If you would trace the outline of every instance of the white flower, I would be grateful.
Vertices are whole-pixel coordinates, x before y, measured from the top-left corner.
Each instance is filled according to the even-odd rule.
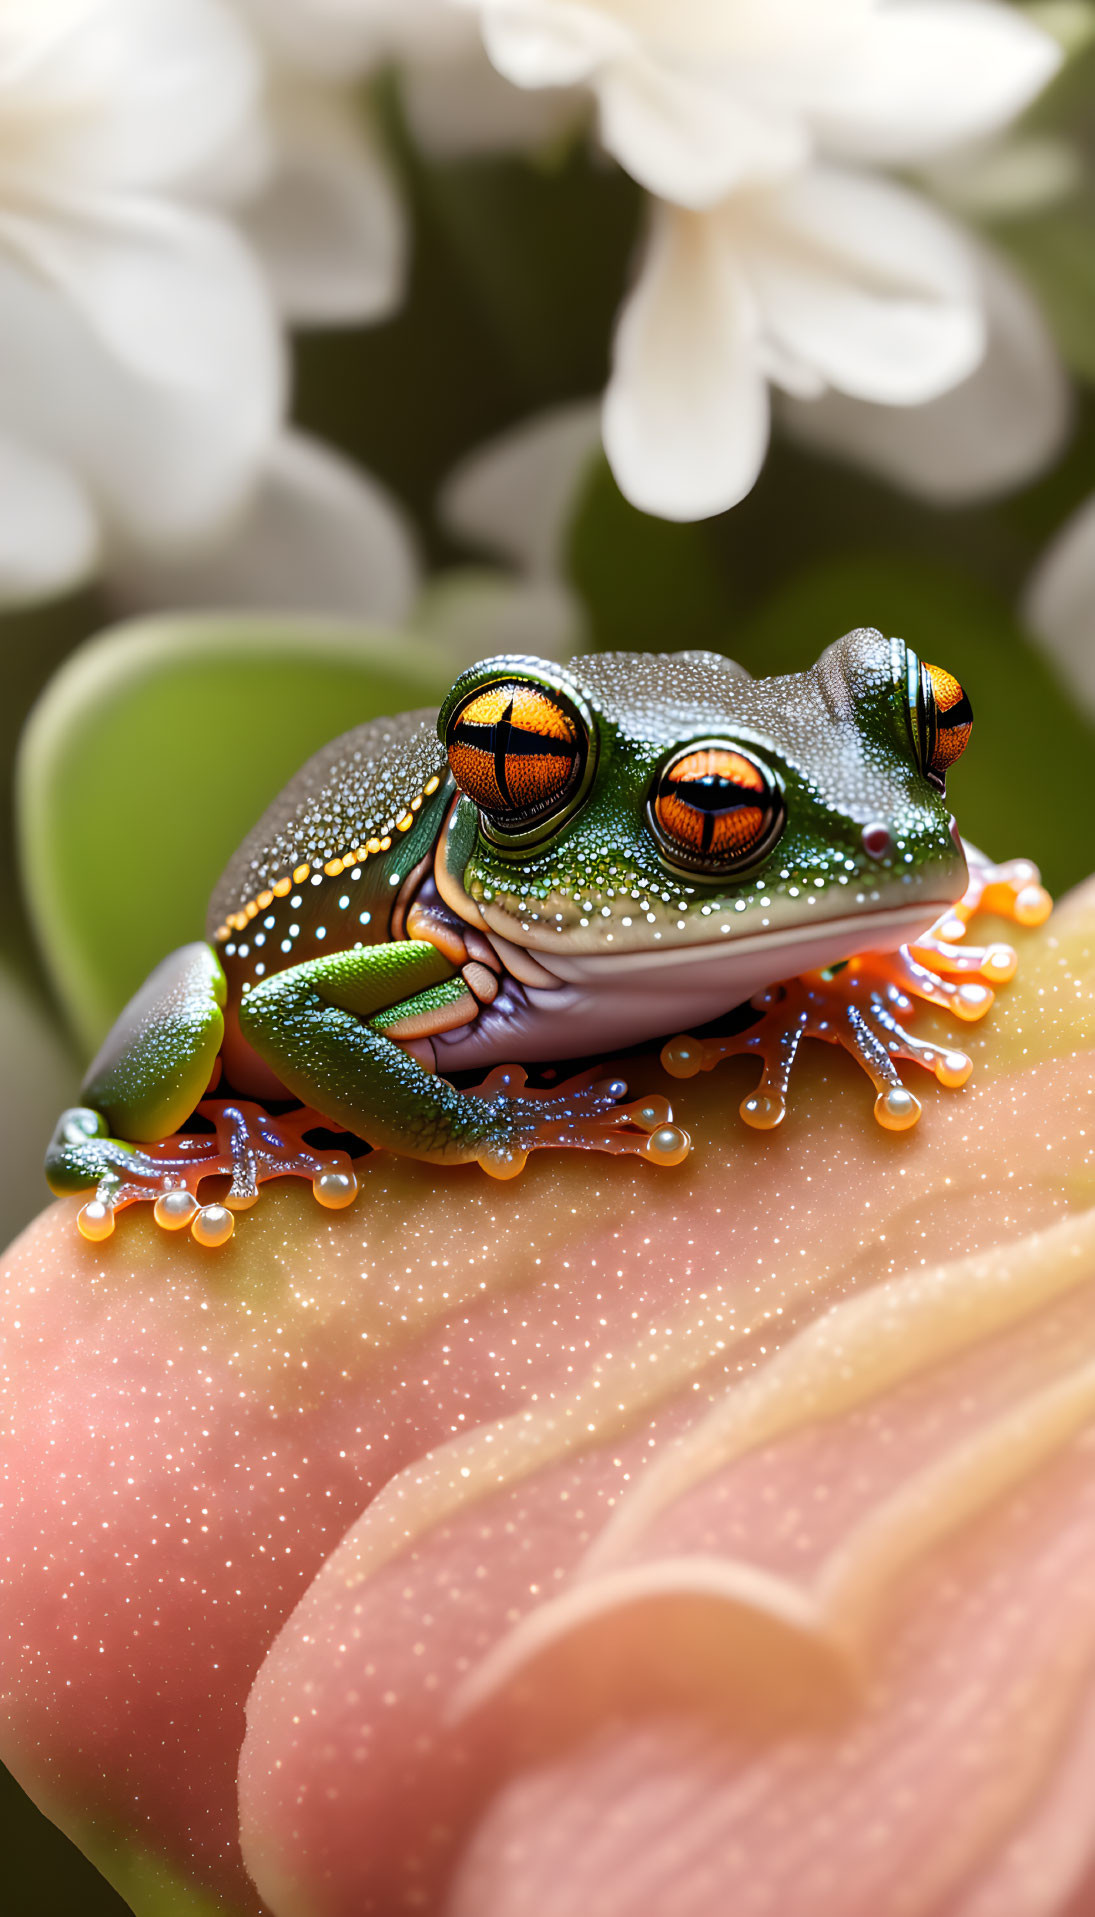
[[[417,582],[417,560],[402,517],[374,482],[322,448],[282,437],[286,380],[282,321],[357,322],[388,314],[402,296],[404,219],[377,143],[347,90],[329,80],[345,50],[336,33],[338,7],[323,0],[3,0],[0,24],[0,599],[28,599],[62,590],[101,568],[126,604],[245,603],[345,610],[391,618],[405,611]]]
[[[211,187],[221,171],[237,188],[261,159],[260,70],[238,23],[214,0],[6,0],[0,12],[0,537],[0,593],[10,597],[55,591],[85,575],[117,543],[166,543],[199,536],[243,498],[276,428],[283,397],[282,351],[264,274]]]
[[[798,168],[818,149],[846,159],[909,165],[991,131],[1020,111],[1055,69],[1060,52],[1049,37],[1000,0],[456,0],[480,12],[487,49],[499,70],[520,87],[588,83],[598,98],[604,143],[641,184],[662,198],[693,207],[711,205],[738,187],[771,180]]]
[[[662,204],[657,210],[641,278],[621,317],[604,413],[605,449],[623,491],[640,508],[667,518],[692,519],[732,506],[750,490],[763,462],[769,437],[769,380],[802,398],[817,399],[828,389],[904,407],[936,397],[974,371],[984,349],[984,325],[971,258],[955,231],[903,187],[834,167],[817,165],[778,185],[739,193],[706,213],[685,212]]]
[[[398,309],[403,294],[406,250],[405,219],[397,190],[368,111],[352,84],[384,57],[385,47],[375,34],[377,7],[364,1],[351,7],[334,0],[231,0],[264,50],[266,69],[266,111],[273,135],[273,161],[263,190],[244,210],[244,222],[266,265],[282,314],[293,323],[324,324],[382,320]]]
[[[935,400],[971,376],[984,354],[988,335],[984,272],[967,236],[920,197],[865,167],[915,166],[996,131],[1026,105],[1059,65],[1059,47],[1017,10],[993,0],[664,0],[460,0],[480,12],[487,47],[498,68],[519,86],[586,83],[597,97],[603,143],[659,199],[638,283],[622,315],[604,417],[605,447],[621,487],[635,505],[668,518],[698,518],[735,504],[754,484],[769,441],[769,382],[811,402],[833,393],[904,410]],[[1026,471],[1041,451],[1024,459],[1011,448],[1000,464]]]
[[[575,117],[581,106],[575,93],[550,87],[537,97],[516,90],[490,65],[475,18],[450,0],[234,0],[265,40],[280,70],[343,87],[393,64],[399,68],[405,108],[414,135],[424,149],[436,155],[535,148]],[[351,108],[360,126],[365,108],[358,91]]]
[[[446,634],[456,634],[475,617],[491,639],[480,650],[523,650],[561,657],[581,649],[588,639],[584,609],[567,582],[567,543],[581,480],[596,456],[599,438],[596,404],[584,401],[561,405],[517,424],[466,456],[447,478],[436,503],[441,521],[458,540],[505,563],[510,572],[489,574],[472,571],[445,582],[416,617],[434,631],[441,622],[429,616],[439,606]]]
[[[1086,712],[1095,717],[1095,495],[1091,496],[1071,515],[1043,555],[1028,584],[1025,599],[1025,611],[1030,627]]]
[[[110,573],[109,594],[116,610],[133,613],[176,608],[247,609],[276,612],[318,612],[398,626],[407,619],[417,595],[421,571],[416,539],[405,513],[377,481],[330,448],[302,434],[287,432],[275,443],[252,495],[209,547],[172,558],[136,554],[115,564]]]
[[[1065,439],[1072,418],[1071,389],[1041,309],[1028,290],[998,255],[979,245],[972,250],[986,327],[986,349],[973,375],[938,398],[913,406],[877,405],[834,390],[808,402],[784,396],[778,410],[783,423],[803,442],[873,469],[896,486],[943,506],[957,506],[1007,493],[1049,465]]]

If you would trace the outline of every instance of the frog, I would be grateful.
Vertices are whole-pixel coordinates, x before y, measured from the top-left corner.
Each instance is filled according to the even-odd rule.
[[[956,1090],[973,1069],[967,1054],[909,1031],[917,999],[977,1019],[1016,967],[1010,946],[966,947],[966,924],[984,906],[1033,924],[1050,908],[1035,867],[1022,860],[999,868],[964,844],[946,800],[946,776],[971,739],[972,705],[956,677],[867,626],[831,642],[808,671],[757,677],[718,651],[602,652],[560,663],[515,653],[490,657],[461,672],[440,707],[357,725],[308,760],[244,840],[212,893],[205,936],[167,956],[124,1009],[86,1073],[79,1104],[61,1115],[46,1157],[53,1192],[88,1194],[76,1220],[85,1239],[106,1239],[126,1205],[151,1201],[156,1223],[211,1248],[225,1243],[269,1179],[302,1176],[330,1211],[352,1204],[360,1188],[352,1145],[406,1155],[439,1168],[475,1163],[494,1178],[516,1177],[534,1150],[567,1148],[638,1157],[660,1169],[682,1165],[693,1143],[662,1094],[632,1100],[618,1072],[594,1065],[559,1080],[561,1063],[617,1056],[660,1040],[666,1074],[682,1080],[740,1053],[760,1060],[761,1083],[740,1105],[743,1120],[762,1132],[783,1122],[792,1065],[806,1036],[844,1046],[873,1081],[875,1118],[889,1131],[908,1130],[922,1109],[897,1067],[909,1060]],[[223,1198],[203,1203],[202,1183],[228,1180]],[[732,1032],[702,1032],[745,1006]]]

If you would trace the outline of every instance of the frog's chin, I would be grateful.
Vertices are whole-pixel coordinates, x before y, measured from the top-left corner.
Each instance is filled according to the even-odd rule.
[[[592,933],[580,934],[572,941],[566,932],[531,931],[527,924],[516,923],[499,905],[466,902],[464,916],[483,927],[489,937],[525,949],[538,965],[561,979],[592,979],[610,973],[621,980],[654,972],[714,968],[722,978],[739,965],[750,971],[759,964],[766,983],[826,966],[865,950],[893,950],[922,934],[953,904],[955,893],[942,891],[938,897],[914,896],[870,911],[773,926],[753,932],[730,930],[722,936],[693,937],[668,927],[655,927],[648,932],[649,943],[627,949],[607,935],[591,950]],[[770,964],[778,956],[781,969],[772,973]]]

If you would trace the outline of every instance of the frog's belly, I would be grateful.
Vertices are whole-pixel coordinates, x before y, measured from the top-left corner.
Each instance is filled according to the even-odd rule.
[[[605,1055],[724,1015],[759,991],[783,979],[836,963],[864,949],[867,927],[862,918],[736,941],[731,949],[705,945],[618,955],[574,955],[535,953],[536,961],[559,978],[557,987],[509,986],[472,1024],[434,1038],[437,1062],[441,1072],[497,1063]],[[932,902],[911,913],[907,907],[871,916],[869,949],[891,950],[923,933],[944,908],[945,902]]]

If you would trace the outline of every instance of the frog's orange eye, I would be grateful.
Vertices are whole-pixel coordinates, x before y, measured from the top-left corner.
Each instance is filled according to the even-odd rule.
[[[580,788],[588,757],[590,739],[582,716],[561,691],[513,676],[474,689],[455,709],[448,722],[446,744],[451,769],[458,786],[475,805],[504,831],[520,833],[563,808]]]
[[[700,742],[677,753],[663,768],[656,781],[649,807],[651,824],[667,855],[676,863],[697,870],[723,871],[751,862],[769,848],[782,828],[784,813],[783,798],[771,774],[760,763],[739,748],[718,742]]]
[[[949,767],[963,754],[971,734],[973,714],[969,700],[958,680],[948,670],[922,662],[920,674],[921,723],[919,729],[923,770],[934,783],[942,785]]]

